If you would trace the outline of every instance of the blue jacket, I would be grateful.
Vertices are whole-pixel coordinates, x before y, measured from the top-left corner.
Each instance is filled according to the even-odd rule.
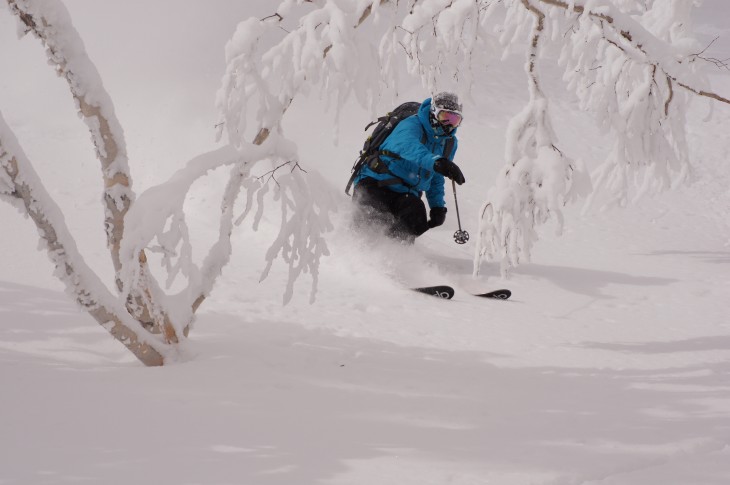
[[[389,173],[379,174],[365,165],[356,179],[356,183],[366,177],[378,180],[389,180],[397,177],[406,182],[386,186],[391,190],[402,193],[409,192],[419,197],[424,191],[430,208],[445,206],[444,193],[444,176],[433,171],[433,167],[436,160],[445,156],[452,161],[458,145],[455,128],[451,134],[446,134],[439,126],[435,132],[429,121],[431,102],[430,97],[421,104],[418,114],[402,120],[380,146],[380,150],[398,154],[401,158],[381,155],[380,159],[388,165]],[[453,148],[450,154],[444,154],[445,145],[447,138],[453,138]]]

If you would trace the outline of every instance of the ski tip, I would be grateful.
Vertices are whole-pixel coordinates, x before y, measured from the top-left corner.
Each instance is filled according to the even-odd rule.
[[[411,288],[412,290],[417,292],[426,294],[440,298],[445,299],[450,299],[454,297],[455,291],[452,287],[445,285],[439,285],[435,286],[431,286],[415,288]]]
[[[500,289],[485,293],[477,294],[475,296],[494,299],[505,300],[509,299],[513,293],[507,289]]]

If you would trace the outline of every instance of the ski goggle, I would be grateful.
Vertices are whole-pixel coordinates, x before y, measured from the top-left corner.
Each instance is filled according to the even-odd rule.
[[[463,118],[461,114],[457,112],[442,109],[436,110],[435,116],[437,120],[440,124],[454,127],[458,127],[462,121]]]

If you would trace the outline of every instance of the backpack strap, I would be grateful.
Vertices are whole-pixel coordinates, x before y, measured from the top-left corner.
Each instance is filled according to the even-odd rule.
[[[393,178],[378,181],[377,186],[382,187],[400,184],[408,187],[412,187],[402,179],[391,173],[387,165],[380,159],[380,155],[386,155],[394,158],[401,159],[402,157],[395,153],[386,151],[379,151],[367,157],[361,156],[353,168],[351,176],[345,188],[345,193],[350,196],[350,190],[355,180],[359,174],[363,166],[367,166],[376,173],[383,174],[387,173],[392,175]]]
[[[352,170],[352,173],[347,183],[345,190],[345,194],[349,196],[350,195],[350,190],[355,180],[359,174],[359,173],[361,166],[362,165],[358,166],[357,165],[356,163],[357,168]]]
[[[449,136],[446,140],[443,152],[443,156],[448,159],[451,160],[452,154],[455,144],[455,142],[453,136]]]
[[[386,115],[378,118],[374,121],[370,122],[365,128],[364,131],[366,131],[372,126],[377,124],[388,120],[390,116],[390,112]]]
[[[445,142],[444,148],[442,156],[451,160],[452,153],[455,145],[454,136],[449,136]],[[424,127],[424,131],[421,138],[421,143],[425,145],[427,142],[427,135]]]

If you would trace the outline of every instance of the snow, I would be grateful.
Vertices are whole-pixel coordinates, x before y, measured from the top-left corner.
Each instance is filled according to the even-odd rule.
[[[278,208],[246,219],[234,231],[231,260],[199,312],[181,363],[161,368],[146,368],[65,295],[45,255],[36,251],[37,230],[6,203],[0,209],[0,484],[201,484],[586,485],[726,485],[730,480],[730,181],[729,106],[716,104],[710,120],[706,100],[690,105],[688,138],[694,183],[620,209],[602,210],[566,206],[562,235],[556,235],[554,221],[539,229],[540,241],[532,248],[532,262],[515,268],[509,281],[500,279],[497,265],[484,263],[479,278],[471,277],[475,241],[460,247],[452,242],[457,220],[451,207],[446,225],[428,233],[412,248],[358,238],[348,227],[348,202],[342,194],[319,271],[317,300],[311,305],[307,282],[298,282],[288,306],[280,302],[290,280],[287,265],[272,265],[267,279],[258,283],[269,248],[279,233]],[[67,1],[70,15],[113,100],[128,141],[129,165],[139,195],[171,178],[189,191],[187,220],[194,249],[219,238],[217,219],[226,174],[216,171],[192,187],[183,162],[214,150],[215,94],[225,70],[224,47],[242,18],[272,14],[271,0],[219,1],[214,11],[195,1],[176,10],[177,2],[157,0],[138,17],[142,2]],[[15,66],[0,81],[0,110],[60,207],[86,261],[113,286],[103,230],[98,163],[63,81],[54,77],[34,39],[16,40],[14,21],[3,7],[0,11],[0,66]],[[519,64],[516,70],[490,68],[485,86],[474,93],[460,137],[459,162],[469,180],[458,192],[462,225],[475,236],[480,205],[502,166],[508,121],[527,99]],[[314,93],[289,107],[283,130],[298,146],[302,167],[321,178],[321,196],[343,189],[371,113],[349,102],[342,107],[337,146],[331,141],[334,113],[325,114]],[[575,103],[547,85],[558,139],[589,164],[611,149]],[[709,40],[721,33],[713,55],[727,58],[730,5],[722,0],[705,0],[694,27]],[[446,283],[457,288],[452,302],[407,291],[403,286]],[[477,299],[468,293],[499,287],[511,288],[514,297],[506,302]],[[730,73],[717,71],[709,77],[714,90],[730,93]],[[416,99],[428,94],[401,79],[403,92]],[[126,31],[134,20],[135,37]]]

